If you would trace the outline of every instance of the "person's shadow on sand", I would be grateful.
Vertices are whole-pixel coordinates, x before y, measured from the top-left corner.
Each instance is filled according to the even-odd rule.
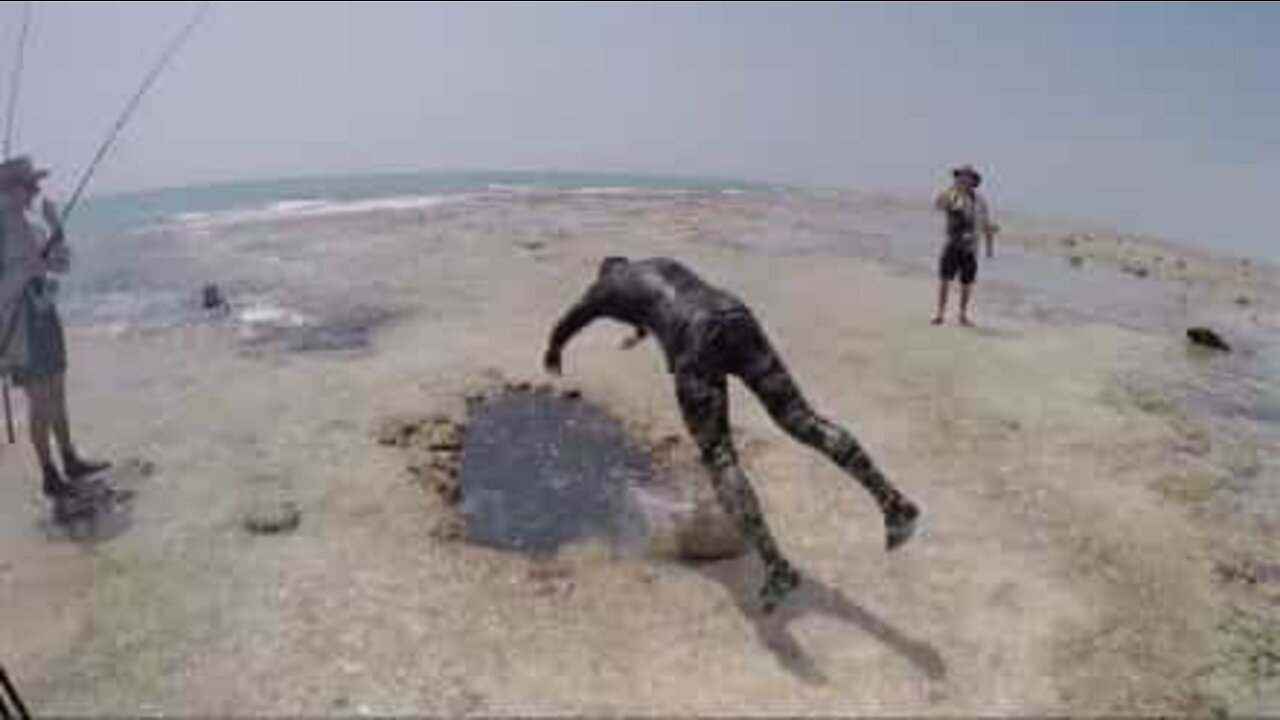
[[[781,665],[803,682],[818,685],[827,683],[827,678],[790,632],[788,625],[807,614],[817,614],[835,618],[856,626],[905,658],[931,681],[944,681],[947,674],[946,664],[936,649],[927,642],[910,637],[864,608],[849,600],[839,591],[823,584],[811,576],[803,576],[803,582],[771,615],[762,614],[756,595],[759,583],[749,569],[755,566],[745,558],[696,566],[699,572],[723,586],[746,617],[752,621],[761,643],[773,653]]]

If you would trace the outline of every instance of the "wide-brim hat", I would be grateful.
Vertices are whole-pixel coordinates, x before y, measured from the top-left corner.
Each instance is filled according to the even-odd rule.
[[[30,158],[25,156],[18,156],[0,163],[0,189],[5,189],[35,182],[39,182],[49,175],[49,171],[41,168],[36,168]]]
[[[971,165],[966,164],[962,166],[954,168],[952,171],[953,177],[970,176],[975,182],[980,184],[982,180],[981,174]]]

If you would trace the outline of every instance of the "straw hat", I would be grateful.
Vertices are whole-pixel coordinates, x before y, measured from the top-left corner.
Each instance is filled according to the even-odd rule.
[[[972,178],[976,184],[980,184],[982,180],[981,174],[971,165],[967,164],[953,169],[952,173],[954,177],[968,176]]]
[[[41,181],[50,174],[46,169],[37,169],[29,158],[25,156],[18,156],[0,163],[0,188],[5,190],[27,184]]]

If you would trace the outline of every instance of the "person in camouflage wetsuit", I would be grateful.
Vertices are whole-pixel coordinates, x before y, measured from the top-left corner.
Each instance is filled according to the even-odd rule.
[[[752,542],[766,566],[767,578],[759,594],[766,612],[774,610],[784,596],[798,585],[801,578],[778,548],[732,443],[728,407],[727,376],[738,376],[761,401],[775,422],[795,439],[825,454],[871,493],[884,514],[887,548],[894,551],[910,537],[921,512],[890,483],[848,431],[818,415],[809,405],[748,307],[734,295],[709,285],[684,265],[664,257],[633,262],[617,256],[603,260],[597,280],[554,327],[543,361],[548,373],[561,374],[563,348],[579,331],[598,318],[608,318],[635,326],[636,333],[622,344],[628,349],[653,333],[665,352],[684,420],[697,443],[722,507]]]

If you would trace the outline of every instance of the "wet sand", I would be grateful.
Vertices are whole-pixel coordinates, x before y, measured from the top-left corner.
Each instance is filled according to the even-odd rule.
[[[1097,297],[1036,296],[999,275],[1003,256],[984,266],[974,330],[928,325],[935,284],[927,272],[934,234],[918,206],[837,195],[783,198],[744,196],[592,197],[529,194],[500,205],[348,219],[350,274],[384,283],[397,315],[370,335],[367,353],[246,341],[221,323],[136,335],[71,332],[73,419],[87,450],[154,462],[154,472],[140,484],[127,531],[99,545],[50,540],[40,528],[44,511],[25,446],[0,448],[0,613],[3,659],[36,714],[863,714],[1280,712],[1280,580],[1280,515],[1266,510],[1276,460],[1265,420],[1199,403],[1221,363],[1240,363],[1243,376],[1261,360],[1277,302],[1274,268],[1186,253],[1151,241],[1131,241],[1144,252],[1183,260],[1191,299],[1129,323],[1124,296],[1088,313]],[[538,558],[442,540],[433,531],[449,510],[406,474],[403,454],[376,442],[377,424],[390,415],[465,414],[465,395],[511,380],[542,381],[538,364],[552,322],[586,285],[602,255],[674,255],[751,302],[816,408],[852,428],[893,480],[925,507],[923,530],[900,554],[885,555],[880,517],[868,497],[821,457],[787,439],[738,385],[731,400],[738,443],[779,540],[809,580],[802,594],[772,619],[753,609],[759,570],[752,559],[694,565],[627,556],[591,542]],[[602,323],[583,334],[564,356],[568,382],[648,439],[684,432],[657,348],[616,349],[627,329]],[[1062,245],[1007,221],[1010,262],[1073,273]],[[284,496],[303,511],[296,531],[268,537],[245,533],[240,518],[255,501]],[[1243,350],[1228,360],[1189,353],[1178,325],[1207,321],[1228,328]],[[1129,257],[1106,250],[1088,255],[1083,270],[1100,271]],[[1170,280],[1113,273],[1123,294]],[[383,260],[374,268],[360,254],[373,247]]]

